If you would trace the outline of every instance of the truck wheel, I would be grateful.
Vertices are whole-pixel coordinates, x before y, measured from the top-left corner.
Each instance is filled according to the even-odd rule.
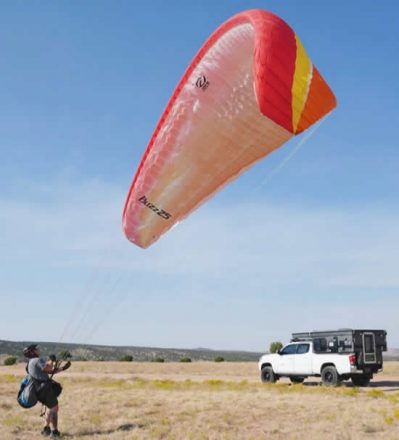
[[[291,383],[295,384],[299,384],[304,382],[305,378],[303,377],[291,376],[290,379]]]
[[[365,375],[353,375],[351,378],[353,385],[359,387],[363,387],[368,386],[370,381],[370,377]]]
[[[261,378],[262,382],[267,383],[273,383],[277,380],[272,368],[273,367],[267,366],[266,366],[261,369]]]
[[[323,385],[330,386],[337,386],[341,381],[341,379],[335,367],[333,366],[327,366],[326,368],[325,366],[321,372],[321,377]]]

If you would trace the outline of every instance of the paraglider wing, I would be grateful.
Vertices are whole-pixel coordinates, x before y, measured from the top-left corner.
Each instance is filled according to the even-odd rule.
[[[142,248],[147,247],[221,188],[242,173],[249,167],[330,112],[336,105],[334,94],[313,65],[296,34],[283,20],[271,13],[260,10],[250,10],[236,15],[220,26],[203,45],[183,76],[169,102],[155,130],[139,166],[129,191],[123,214],[123,228],[128,239]]]

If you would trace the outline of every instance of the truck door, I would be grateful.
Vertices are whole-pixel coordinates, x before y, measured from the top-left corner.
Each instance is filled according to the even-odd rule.
[[[367,364],[371,364],[376,363],[377,359],[376,346],[375,341],[375,337],[374,333],[366,332],[362,335],[363,348],[364,358],[364,363]]]
[[[296,350],[297,344],[290,344],[286,346],[279,352],[278,361],[275,372],[278,374],[293,373],[294,369],[294,361]]]
[[[310,348],[310,343],[302,343],[297,345],[297,349],[294,360],[294,366],[295,370],[294,370],[296,374],[312,374],[312,354]]]

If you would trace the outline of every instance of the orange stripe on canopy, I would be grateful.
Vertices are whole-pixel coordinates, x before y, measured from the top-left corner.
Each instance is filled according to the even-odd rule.
[[[309,127],[335,108],[336,106],[336,99],[332,91],[327,84],[318,71],[316,67],[313,66],[313,73],[308,96],[307,100],[298,125],[296,133],[300,133]]]

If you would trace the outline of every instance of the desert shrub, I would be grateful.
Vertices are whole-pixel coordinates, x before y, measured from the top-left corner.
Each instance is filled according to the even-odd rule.
[[[178,388],[180,384],[172,380],[166,379],[162,379],[164,380],[155,380],[151,381],[151,385],[156,388],[165,390],[166,389],[174,389]]]
[[[384,420],[387,424],[392,425],[394,422],[394,418],[390,416],[386,416],[385,418],[384,416]]]
[[[219,356],[215,358],[214,361],[215,362],[223,362],[226,360],[221,356]]]
[[[152,362],[164,363],[165,361],[165,359],[161,357],[156,357],[152,359]]]
[[[17,383],[19,381],[15,375],[10,374],[0,375],[0,383],[4,382],[5,383]]]
[[[4,361],[4,365],[8,366],[16,364],[17,360],[18,359],[14,356],[11,356],[7,357]]]
[[[380,390],[376,389],[374,389],[367,392],[367,395],[373,398],[381,398],[385,396],[384,392]]]
[[[105,379],[98,382],[98,385],[103,388],[122,388],[126,386],[126,381],[122,379],[109,380]]]
[[[348,396],[355,396],[359,394],[360,392],[359,388],[355,387],[351,387],[353,388],[343,388],[343,394],[347,395]]]
[[[190,363],[192,362],[191,358],[187,357],[184,357],[180,359],[180,362],[186,363]]]
[[[203,383],[209,386],[216,387],[223,385],[225,382],[219,379],[208,379],[210,380],[205,380]]]
[[[23,428],[27,426],[27,423],[24,418],[19,415],[14,415],[16,416],[10,416],[3,419],[2,424],[7,427],[10,428]]]
[[[279,341],[275,341],[270,344],[269,351],[271,353],[277,353],[283,346],[283,344]]]
[[[126,355],[122,356],[119,360],[119,361],[124,362],[132,362],[133,360],[133,356],[131,355]]]

